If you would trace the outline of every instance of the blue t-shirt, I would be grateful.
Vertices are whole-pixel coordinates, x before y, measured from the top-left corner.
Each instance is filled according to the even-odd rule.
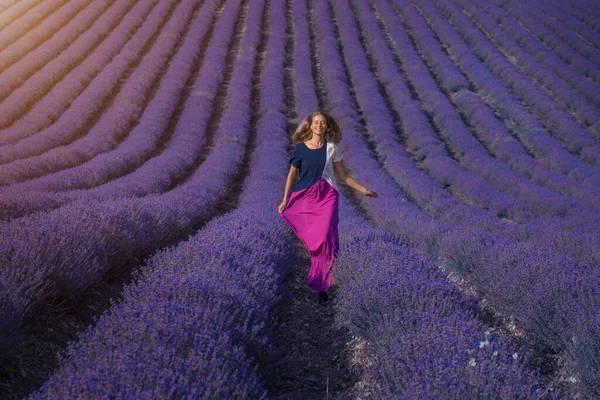
[[[309,149],[304,142],[297,143],[294,148],[290,161],[290,164],[299,169],[299,179],[292,188],[291,192],[298,191],[309,187],[318,181],[321,177],[326,164],[327,156],[327,142],[326,139],[322,147],[318,149]]]

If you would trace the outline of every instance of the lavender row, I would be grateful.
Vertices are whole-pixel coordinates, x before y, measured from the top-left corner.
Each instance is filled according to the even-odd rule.
[[[24,15],[27,11],[36,6],[36,4],[41,3],[41,0],[23,0],[19,1],[7,10],[0,15],[0,30],[2,30],[18,19]]]
[[[20,2],[18,1],[20,0],[7,0],[0,3],[0,13],[2,13],[4,12],[11,7]]]
[[[516,239],[501,238],[487,234],[477,233],[461,238],[451,238],[441,247],[454,248],[451,252],[442,251],[442,256],[449,260],[451,268],[466,271],[470,282],[500,315],[510,316],[509,320],[522,334],[523,340],[535,355],[542,358],[542,365],[558,356],[561,360],[560,367],[564,370],[555,378],[567,381],[560,383],[567,385],[580,394],[582,398],[593,398],[599,395],[597,381],[600,371],[600,338],[597,333],[600,322],[597,310],[600,306],[600,272],[597,259],[595,263],[575,260],[562,251],[535,240],[522,240],[526,235]],[[536,230],[547,228],[556,229],[556,224],[540,224]],[[596,239],[583,245],[594,246]],[[595,237],[599,233],[596,227]]]
[[[578,181],[591,186],[597,186],[599,182],[598,171],[589,165],[582,162],[564,149],[560,145],[510,92],[499,79],[486,68],[458,34],[455,28],[461,32],[474,47],[487,65],[495,70],[498,75],[502,76],[504,82],[518,82],[525,83],[526,78],[517,80],[518,74],[506,75],[512,71],[508,68],[498,71],[498,65],[504,66],[503,58],[485,37],[463,14],[456,10],[447,2],[438,2],[436,4],[444,10],[445,16],[430,3],[419,2],[419,8],[433,30],[448,49],[450,56],[469,77],[478,90],[482,90],[487,97],[487,101],[497,114],[505,123],[513,127],[513,132],[518,135],[522,143],[542,161],[550,167]],[[450,18],[455,25],[452,27],[446,17]]]
[[[293,58],[291,71],[293,80],[296,103],[297,114],[302,118],[318,109],[318,100],[311,74],[311,52],[309,39],[309,26],[306,5],[306,1],[291,1],[293,24],[292,22],[293,48]]]
[[[584,23],[589,27],[594,30],[598,33],[600,33],[600,23],[598,20],[598,15],[594,15],[589,9],[587,11],[582,5],[578,5],[570,3],[563,10]],[[553,6],[560,6],[563,4],[559,2],[552,2]]]
[[[530,32],[552,52],[558,56],[575,70],[597,85],[600,84],[600,71],[598,71],[598,65],[587,59],[585,56],[578,53],[577,49],[563,39],[556,34],[537,19],[536,15],[539,12],[533,12],[527,7],[518,6],[507,1],[494,1],[494,4],[504,9],[517,21],[526,29]]]
[[[554,223],[557,229],[564,229],[564,232],[568,232],[573,229],[572,235],[576,236],[581,235],[577,240],[577,242],[587,242],[590,234],[594,234],[593,224],[585,229],[593,229],[590,231],[582,232],[583,227],[589,225],[582,221],[581,216],[572,221],[572,225],[568,228],[560,224]],[[595,251],[593,256],[589,256],[579,250],[579,246],[572,246],[568,252],[572,256],[578,259],[586,262],[590,262],[593,264],[598,262],[598,256]],[[554,236],[553,240],[557,240],[562,243],[567,243],[569,240],[565,237]],[[429,12],[427,16],[437,15],[434,9],[426,6],[422,6]],[[539,240],[545,236],[547,236],[542,230],[538,230],[539,233],[535,236]],[[443,23],[447,22],[441,18],[436,21]],[[596,219],[598,214],[592,214],[591,218]],[[547,221],[553,220],[553,218],[548,218]],[[532,228],[528,229],[535,229],[535,224]],[[547,243],[553,243],[553,241],[548,241]],[[460,59],[465,60],[465,56]],[[574,229],[573,226],[577,226]]]
[[[564,11],[564,5],[554,5],[550,7],[546,4],[542,2],[537,3],[538,9],[540,9],[554,19],[558,21],[557,25],[562,24],[566,26],[570,30],[577,34],[579,38],[595,47],[594,52],[597,56],[600,56],[600,34],[587,26],[576,18],[572,17],[568,13]]]
[[[205,228],[187,241],[154,256],[144,268],[138,281],[126,288],[123,302],[105,313],[93,329],[89,329],[79,341],[70,346],[60,368],[31,398],[62,398],[77,395],[96,396],[109,392],[120,397],[147,395],[154,397],[233,398],[263,398],[267,395],[259,377],[254,370],[272,359],[272,330],[279,300],[282,294],[282,280],[293,264],[294,252],[290,232],[274,211],[280,195],[272,188],[280,186],[285,177],[288,156],[284,150],[287,143],[285,108],[283,88],[283,60],[285,56],[285,36],[272,34],[285,29],[285,2],[272,2],[268,23],[272,33],[269,38],[265,69],[261,77],[260,109],[263,114],[257,124],[257,138],[250,174],[244,183],[240,207],[235,211],[211,221]],[[140,363],[154,367],[142,372],[134,366]],[[256,7],[261,4],[253,3],[249,7]]]
[[[485,349],[477,356],[465,342],[478,343],[482,338],[484,329],[469,312],[473,307],[472,301],[463,298],[454,287],[448,284],[432,264],[427,263],[427,272],[420,274],[411,271],[426,261],[403,245],[393,235],[371,228],[347,210],[347,202],[342,201],[341,230],[343,247],[336,269],[339,302],[336,306],[338,323],[347,327],[355,334],[369,340],[381,363],[364,373],[376,382],[375,387],[381,389],[377,396],[431,397],[435,393],[447,396],[457,390],[469,394],[491,392],[513,378],[515,382],[514,392],[526,391],[535,392],[536,379],[507,353],[508,346],[501,350],[503,354],[484,368],[475,369],[469,364],[471,358],[485,357]],[[316,38],[321,38],[320,49],[325,85],[342,88],[343,82],[328,79],[333,71],[328,71],[326,61],[336,58],[331,23],[327,3],[316,2],[312,8],[319,10],[315,15]],[[394,361],[398,348],[393,344],[405,341],[411,328],[419,328],[424,336],[437,336],[438,329],[465,341],[458,347],[456,341],[441,340],[421,346],[414,345],[419,341],[409,340],[410,346]],[[428,314],[430,325],[416,320],[402,324],[383,324],[381,319],[391,321],[387,316],[400,315],[410,316],[427,310],[422,306],[430,300],[439,313]],[[445,368],[439,360],[452,351],[456,359],[466,361],[461,365],[457,362],[453,369]],[[369,157],[366,152],[355,153],[348,151],[345,157],[350,165]],[[381,196],[376,200],[366,200],[367,203],[377,202],[374,209],[386,209],[395,201]],[[329,90],[330,101],[340,105],[351,100],[342,101],[336,90]],[[349,107],[345,107],[338,116],[343,122],[353,118]],[[404,289],[411,286],[414,281],[414,287],[420,290],[419,294],[411,297]],[[407,365],[401,359],[419,359],[419,365]],[[466,323],[474,328],[466,332],[458,322]],[[403,387],[404,382],[413,382],[410,388]],[[352,139],[344,129],[345,141]],[[362,261],[357,260],[358,252],[363,252]],[[370,174],[370,185],[376,176]],[[401,215],[406,225],[408,219]],[[338,24],[348,23],[339,19]],[[345,7],[334,7],[339,11]]]
[[[65,29],[4,71],[0,77],[0,95],[4,100],[0,105],[1,146],[12,143],[34,134],[56,120],[93,77],[114,57],[143,21],[153,3],[146,3],[145,7],[139,5],[123,17],[133,5],[133,2],[115,2],[107,11],[104,2],[96,2],[77,18],[73,19]],[[110,32],[109,36],[93,53],[88,53]],[[73,40],[78,30],[86,31]],[[80,66],[70,70],[89,54]],[[63,44],[73,42],[66,50]]]
[[[159,254],[150,260],[138,282],[125,290],[123,302],[106,313],[77,342],[70,345],[59,368],[30,399],[53,399],[114,396],[121,398],[136,398],[147,396],[154,398],[196,398],[205,399],[222,398],[265,399],[268,395],[255,368],[259,362],[264,365],[272,358],[272,330],[275,308],[282,294],[281,277],[292,262],[293,249],[290,234],[271,213],[266,212],[265,207],[246,207],[214,221],[188,241],[167,252]]]
[[[72,187],[88,187],[98,183],[96,176],[105,179],[111,174],[111,169],[121,165],[104,164],[90,176],[79,176],[76,169],[64,171],[63,179],[55,182],[53,186],[49,186],[51,176],[46,177],[45,184],[30,186],[34,191],[15,190],[9,186],[0,197],[2,208],[1,220],[16,218],[33,212],[55,208],[81,198],[99,200],[106,200],[120,197],[139,196],[167,191],[175,181],[183,178],[190,166],[194,164],[206,142],[208,130],[217,92],[222,83],[223,75],[219,72],[226,69],[226,56],[233,36],[235,20],[229,11],[230,18],[219,20],[206,51],[206,56],[199,68],[192,93],[187,99],[168,145],[159,156],[153,157],[131,173],[94,188],[68,191],[64,193],[40,193],[41,190],[58,189],[68,189]],[[115,150],[97,158],[110,161],[116,159],[127,160],[131,152],[135,153],[140,145],[139,141],[128,138]],[[154,113],[146,111],[147,118],[143,117],[135,131],[159,134],[164,128],[168,112],[164,114],[164,120],[160,121]],[[161,96],[150,103],[156,105],[178,101],[175,97],[170,98]],[[173,62],[171,68],[181,69],[186,67]]]
[[[383,101],[377,93],[377,88],[370,84],[372,78],[360,73],[360,69],[368,71],[368,66],[360,65],[364,55],[356,51],[357,45],[351,42],[352,38],[347,36],[344,39],[344,53],[348,52],[346,59],[353,61],[348,63],[354,82],[360,81],[360,85],[355,85],[358,100],[364,110],[366,121],[377,121],[377,126],[372,124],[369,130],[375,139],[375,147],[384,154],[386,167],[411,196],[424,208],[429,210],[440,218],[446,218],[441,210],[453,210],[449,218],[462,218],[470,210],[462,210],[446,198],[433,195],[433,188],[428,189],[427,180],[419,189],[416,176],[399,177],[408,167],[401,167],[402,161],[395,153],[399,153],[398,145],[394,140],[393,126]],[[441,169],[438,165],[446,154],[443,149],[434,151],[436,140],[418,106],[412,106],[407,99],[411,96],[405,85],[399,86],[403,79],[401,75],[394,67],[394,61],[388,51],[386,45],[381,37],[377,43],[372,40],[378,29],[373,18],[366,17],[372,12],[362,3],[355,6],[361,9],[357,12],[363,25],[360,30],[367,35],[367,45],[377,64],[377,73],[385,84],[386,91],[401,119],[407,137],[407,146],[415,148],[423,165],[431,166],[431,170],[438,169],[438,184],[445,182],[453,183],[453,177],[446,177],[443,173],[459,175],[461,170],[453,170],[450,164]],[[570,212],[578,215],[579,220],[585,223],[589,216],[588,207],[575,206],[574,202],[566,198],[561,199],[547,191],[532,190],[531,185],[526,182],[510,181],[502,170],[497,176],[495,182],[500,181],[505,183],[504,188],[508,188],[512,185],[520,185],[527,190],[528,203],[539,207],[535,211],[541,214],[554,214],[564,216],[565,207],[573,208]],[[402,54],[402,58],[410,67],[406,72],[407,77],[412,78],[418,93],[424,98],[426,106],[432,110],[453,110],[443,95],[435,96],[437,89],[434,82],[429,78],[431,86],[422,82],[424,73],[414,74],[421,62],[419,59]],[[469,163],[480,162],[471,169],[484,171],[487,179],[493,174],[495,163],[482,164],[477,154],[471,153],[471,146],[466,145],[460,149]],[[352,25],[351,16],[346,15],[340,25],[342,38]],[[455,128],[447,132],[448,140],[456,141],[460,147],[459,133]],[[471,182],[483,192],[486,188],[470,179],[464,181],[467,185]],[[386,15],[394,14],[389,8],[381,11]],[[335,8],[343,11],[348,7],[344,4]],[[506,209],[498,208],[497,215],[501,216]],[[480,213],[477,217],[482,219],[481,223],[487,219]],[[398,45],[401,41],[394,37],[393,42]],[[525,207],[513,201],[513,206]],[[455,120],[461,121],[454,111]],[[358,36],[356,28],[354,36]],[[468,218],[476,218],[473,214]],[[485,223],[493,223],[492,219]]]
[[[441,51],[424,22],[409,4],[403,2],[399,11],[410,28],[416,45],[438,79],[440,87],[436,83],[429,70],[412,44],[406,29],[388,2],[376,1],[376,11],[389,37],[389,42],[400,59],[407,79],[414,88],[415,92],[449,150],[465,169],[482,176],[490,183],[524,202],[537,214],[564,214],[566,210],[571,211],[582,206],[595,206],[594,196],[590,196],[588,188],[579,193],[573,181],[553,171],[549,171],[541,164],[531,159],[502,123],[497,120],[478,96],[469,97],[462,95],[468,88],[468,82],[458,69]],[[500,160],[518,159],[510,165],[515,171],[493,159],[481,143],[474,138],[457,111],[471,116],[474,106],[488,111],[488,119],[479,118],[469,121],[475,129],[474,133],[483,138],[490,151],[496,154]],[[557,194],[537,185],[557,186],[563,191],[583,200],[579,205],[571,198]],[[515,173],[520,171],[513,166],[525,166],[536,185]],[[401,81],[402,77],[389,75],[386,81],[391,82]],[[451,94],[448,100],[439,87]],[[394,89],[390,94],[395,97],[400,89]],[[498,135],[501,131],[504,135],[504,140],[498,140]],[[365,10],[358,15],[367,14],[366,7],[361,5]],[[393,65],[395,61],[389,60],[387,65]],[[383,42],[378,48],[385,49]],[[413,118],[402,119],[408,122]],[[365,23],[372,24],[368,18]],[[541,182],[538,175],[545,179]],[[389,71],[389,67],[381,71]],[[451,100],[458,109],[453,107]],[[491,147],[486,139],[493,144]],[[532,170],[537,172],[531,175]],[[564,190],[565,185],[569,191]]]
[[[526,13],[519,14],[519,19],[526,21],[526,29],[522,26],[507,12],[491,4],[480,2],[477,4],[495,19],[504,29],[514,39],[540,63],[544,65],[561,78],[570,86],[581,94],[592,104],[598,108],[600,105],[600,96],[588,79],[587,80],[584,73],[577,73],[577,63],[570,57],[566,58],[568,63],[561,60],[558,55],[549,50],[531,33],[528,30],[533,31],[535,27],[541,24],[532,18],[528,17]],[[594,121],[591,114],[590,116],[585,111],[582,115],[584,126],[589,126],[589,129],[593,129]],[[564,50],[573,52],[572,49],[567,48]]]
[[[219,206],[242,162],[248,137],[250,118],[249,102],[251,87],[252,64],[260,36],[261,8],[251,8],[246,19],[247,28],[241,43],[242,53],[236,61],[227,102],[229,106],[220,126],[216,146],[219,150],[211,153],[202,166],[183,184],[165,194],[103,202],[91,201],[76,202],[53,211],[24,218],[0,226],[0,232],[3,251],[1,265],[12,265],[11,270],[3,270],[0,307],[2,314],[2,348],[16,339],[22,318],[30,311],[31,307],[42,299],[51,299],[57,296],[74,296],[99,278],[106,270],[135,263],[138,259],[155,251],[190,233],[194,228],[209,220]],[[239,2],[227,2],[222,15],[234,18],[240,6]],[[22,240],[30,237],[25,248]]]
[[[167,19],[165,14],[174,4],[170,2],[161,3],[147,20],[150,24],[141,28],[134,39],[139,51],[143,48],[145,41],[150,39],[145,34],[150,32],[153,36],[163,32],[142,59],[137,67],[121,87],[107,109],[84,136],[77,138],[100,107],[106,107],[103,96],[111,95],[109,89],[115,89],[106,80],[117,85],[125,68],[141,54],[122,52],[96,78],[81,95],[61,117],[58,121],[49,128],[40,133],[11,146],[5,146],[0,149],[0,158],[4,163],[0,177],[0,184],[9,185],[80,164],[98,154],[114,148],[127,133],[133,123],[140,117],[155,80],[159,79],[165,67],[171,58],[190,17],[190,14],[199,0],[192,0],[178,5],[171,18]],[[90,108],[83,110],[81,108],[92,103]],[[143,28],[154,28],[152,32]]]
[[[512,340],[496,334],[477,319],[478,308],[471,299],[460,294],[456,287],[447,281],[439,269],[417,251],[388,233],[369,228],[367,235],[362,225],[349,226],[350,222],[340,225],[345,232],[336,271],[336,278],[339,286],[336,304],[336,323],[349,329],[353,335],[367,341],[373,364],[363,373],[376,398],[496,398],[529,399],[542,398],[543,389],[535,373],[527,367],[527,353]]]
[[[581,0],[577,2],[570,2],[569,5],[573,8],[584,12],[588,14],[593,17],[597,17],[600,16],[600,9],[598,9],[598,6],[593,0],[589,1]],[[554,5],[559,2],[553,2]]]
[[[562,163],[562,171],[567,174],[573,169],[579,170],[582,175],[596,182],[598,171],[579,161],[573,156],[560,147],[560,143],[584,161],[595,166],[600,166],[600,152],[597,144],[569,113],[563,110],[538,87],[532,83],[525,77],[509,62],[483,33],[451,2],[435,2],[442,12],[472,47],[475,53],[490,70],[494,74],[506,85],[506,96],[515,96],[515,101],[522,100],[527,108],[518,104],[516,112],[521,111],[522,118],[520,122],[536,133],[534,140],[525,135],[521,136],[532,150],[547,153],[552,152],[559,158],[558,162]],[[526,63],[526,59],[523,55],[519,62]],[[530,116],[527,110],[531,112],[540,122]],[[505,33],[504,39],[509,40]],[[559,142],[554,137],[560,138]]]
[[[381,167],[371,155],[364,137],[360,131],[359,119],[348,86],[346,75],[339,54],[338,44],[329,13],[325,14],[319,12],[314,15],[315,20],[312,24],[312,29],[315,35],[318,60],[322,67],[320,71],[327,97],[324,103],[332,116],[338,119],[344,135],[340,148],[348,157],[345,163],[350,172],[355,172],[359,179],[362,175],[358,171],[380,171]],[[394,215],[402,218],[405,225],[414,228],[411,232],[418,237],[420,242],[427,243],[430,238],[429,229],[425,228],[431,224],[442,230],[451,228],[449,223],[434,220],[419,209],[417,205],[407,199],[400,189],[386,173],[369,174],[368,180],[371,189],[377,192],[381,198],[376,201],[364,200],[365,206],[369,212],[376,211],[385,215]],[[321,10],[328,5],[315,1],[314,6]],[[383,225],[384,229],[392,226]],[[382,221],[376,216],[375,220]]]
[[[4,71],[17,60],[38,47],[48,38],[53,36],[57,32],[63,30],[79,13],[85,13],[85,8],[89,6],[90,0],[79,0],[67,4],[45,19],[38,25],[34,27],[25,34],[22,35],[11,44],[5,46],[4,42],[9,38],[3,36],[0,40],[0,48],[3,48],[2,53],[2,62],[0,65],[0,71]],[[101,12],[109,6],[105,2],[98,2],[100,5]]]
[[[267,213],[263,207],[247,207],[216,220],[188,241],[167,252],[160,253],[149,261],[138,282],[125,290],[123,302],[106,313],[77,342],[70,345],[59,368],[30,399],[54,399],[96,397],[141,398],[185,398],[208,399],[220,398],[267,399],[267,393],[256,370],[256,363],[266,364],[272,357],[272,332],[274,308],[282,295],[281,276],[292,262],[290,257],[293,249],[289,234],[272,213]]]
[[[599,297],[589,296],[594,290],[592,282],[597,282],[597,268],[588,267],[567,256],[544,247],[533,239],[527,242],[526,229],[533,230],[530,226],[524,229],[506,228],[504,232],[487,232],[491,227],[464,224],[456,229],[443,222],[427,218],[417,210],[410,211],[399,207],[400,199],[387,195],[394,190],[394,184],[370,173],[368,180],[382,198],[376,200],[366,199],[361,202],[368,213],[380,226],[388,228],[405,240],[419,247],[433,258],[437,264],[443,264],[472,281],[477,292],[518,321],[518,326],[523,328],[528,345],[537,345],[542,354],[563,353],[577,375],[583,379],[587,374],[587,370],[597,371],[597,366],[578,356],[590,347],[594,349],[600,344],[593,339],[593,314]],[[323,77],[331,95],[332,113],[336,113],[346,133],[345,140],[354,141],[359,118],[353,108],[343,73],[325,67],[337,52],[334,39],[335,34],[331,31],[328,36],[322,39],[319,50],[324,68]],[[502,285],[513,299],[525,298],[530,299],[537,293],[543,293],[544,300],[553,306],[565,310],[560,320],[549,318],[548,309],[542,301],[528,301],[520,303],[504,301],[508,294],[499,299],[494,288]],[[518,280],[509,280],[510,276],[496,276],[494,271],[503,269],[504,262],[511,259],[516,263],[524,256],[527,260],[527,267],[520,268]],[[351,169],[357,172],[360,181],[365,177],[358,171],[373,171],[367,165],[365,152],[347,151],[350,155],[348,163]],[[322,31],[330,28],[331,22],[324,12],[319,12],[315,22],[317,38],[325,36]],[[553,332],[567,333],[570,329],[577,332],[576,345],[566,333],[556,337]],[[474,254],[482,248],[486,248],[486,257],[476,258]],[[545,249],[534,255],[525,249],[541,247]],[[578,270],[572,274],[565,273],[565,265],[569,265]],[[528,314],[519,314],[525,306],[530,307]],[[536,321],[542,321],[548,329],[536,325]],[[324,5],[318,3],[317,8],[321,11],[326,9]],[[593,387],[584,379],[582,387]],[[487,273],[487,279],[474,279]],[[559,264],[563,272],[557,276]],[[565,277],[557,282],[556,276]],[[561,229],[561,225],[554,225],[555,229]]]
[[[506,163],[510,169],[539,185],[553,190],[556,194],[551,193],[540,188],[533,188],[530,183],[516,177],[510,178],[511,171],[505,168],[496,176],[487,173],[486,178],[508,192],[527,202],[537,212],[547,212],[551,214],[564,213],[561,209],[565,206],[569,209],[576,206],[569,197],[594,208],[600,199],[598,191],[594,188],[582,186],[575,181],[547,167],[530,156],[507,128],[494,114],[478,95],[469,90],[469,82],[457,67],[442,50],[439,43],[420,14],[409,3],[401,2],[396,3],[397,12],[388,3],[379,1],[377,6],[393,41],[395,50],[405,62],[407,75],[426,107],[438,129],[455,155],[466,154],[462,161],[463,165],[471,165],[468,169],[482,173],[503,167],[501,163],[495,166],[488,161],[485,167],[474,162],[483,160],[492,154],[498,160]],[[402,16],[425,60],[431,67],[431,71],[436,77],[441,88],[447,95],[452,104],[448,103],[435,82],[429,78],[431,74],[414,48],[405,28],[395,12]],[[486,146],[485,150],[471,135],[466,123],[474,127],[472,132]],[[456,54],[470,52],[464,43],[459,43],[461,46]],[[477,58],[471,58],[462,65],[478,64]],[[457,111],[462,115],[466,122],[462,121]],[[474,158],[476,153],[480,154],[478,160]]]
[[[518,24],[507,14],[498,8],[481,2],[476,4],[485,10],[481,12],[476,6],[460,1],[458,5],[467,10],[480,27],[484,28],[487,36],[496,44],[500,45],[505,53],[510,55],[509,60],[518,60],[515,65],[532,80],[551,94],[553,99],[564,106],[588,132],[572,124],[572,129],[566,124],[560,128],[570,132],[570,141],[566,144],[563,137],[559,136],[564,146],[576,154],[585,154],[591,152],[589,147],[598,146],[597,142],[591,138],[590,134],[600,141],[600,113],[592,104],[600,107],[600,95],[597,90],[588,91],[588,99],[597,101],[590,104],[570,86],[568,77],[577,77],[571,67],[561,61],[553,54],[545,49],[542,44]],[[585,78],[580,76],[577,87],[586,90],[592,86]],[[504,26],[502,30],[495,21],[501,21]],[[520,48],[519,44],[526,47],[527,53]],[[567,112],[560,110],[557,114],[564,114]],[[535,58],[531,57],[527,52],[531,53]],[[544,56],[540,57],[540,50]],[[491,17],[485,13],[491,13]]]
[[[13,23],[7,26],[2,29],[2,35],[0,38],[0,51],[2,51],[12,43],[16,41],[37,25],[50,16],[67,3],[67,0],[49,0],[43,2],[27,12],[24,16],[19,19],[17,23]]]
[[[436,137],[418,103],[412,97],[406,82],[396,67],[394,59],[378,29],[372,11],[363,3],[354,5],[354,13],[346,2],[342,1],[334,6],[339,12],[340,37],[346,62],[352,81],[361,84],[354,84],[356,97],[367,125],[368,135],[372,137],[376,149],[385,163],[385,168],[403,188],[421,207],[439,216],[444,215],[444,209],[453,208],[452,218],[458,218],[457,223],[463,217],[488,219],[489,215],[472,206],[463,204],[454,197],[465,198],[498,217],[507,217],[512,220],[525,221],[533,217],[531,210],[522,202],[495,188],[480,176],[463,169],[447,155],[442,142]],[[363,32],[365,44],[373,60],[374,68],[383,89],[400,121],[407,146],[426,173],[417,169],[398,141],[392,118],[384,99],[378,90],[377,81],[371,73],[369,64],[359,41],[359,31]],[[441,187],[451,186],[454,198]],[[361,27],[356,26],[354,14],[358,14]]]
[[[572,5],[577,7],[586,11],[592,15],[596,16],[600,16],[600,10],[598,7],[597,2],[596,4],[593,0],[587,1],[584,0]]]
[[[157,150],[158,142],[166,131],[172,115],[178,105],[184,89],[193,67],[197,62],[196,58],[211,21],[213,8],[208,7],[183,35],[183,42],[169,63],[167,71],[160,80],[159,86],[139,120],[137,124],[130,132],[122,143],[114,150],[102,153],[88,161],[71,168],[13,185],[10,188],[17,192],[24,190],[45,191],[68,190],[96,186],[135,169],[139,166]],[[68,193],[71,198],[73,193]]]
[[[388,298],[389,290],[380,290],[381,286],[393,282],[385,272],[402,271],[401,282],[406,280],[401,263],[405,256],[404,249],[392,235],[374,229],[356,215],[348,205],[348,201],[341,194],[340,199],[340,210],[341,218],[340,231],[342,248],[335,279],[340,303],[336,303],[336,310],[339,315],[338,323],[347,327],[357,336],[368,336],[352,322],[373,326],[376,318],[372,311],[365,314],[361,306],[366,306],[368,310],[379,310],[381,305],[378,301]],[[432,349],[431,342],[412,353],[410,358],[420,360],[421,364],[418,369],[404,370],[401,376],[392,374],[385,375],[374,369],[365,371],[366,375],[373,376],[381,388],[402,380],[415,381],[414,389],[425,380],[435,375],[441,378],[428,388],[421,387],[425,393],[432,390],[444,392],[444,387],[453,380],[449,373],[444,374],[434,360],[449,350],[448,344],[438,341],[433,355],[425,349]],[[297,55],[309,60],[306,25],[306,4],[302,2],[293,2],[294,38],[294,55],[298,65],[307,65],[296,59]],[[312,110],[317,109],[315,89],[311,84],[310,68],[296,68],[294,84],[297,100],[297,109]],[[394,340],[402,340],[402,329],[392,325],[387,337],[378,343],[373,352],[384,357],[392,354]],[[482,382],[490,383],[490,389],[495,379],[504,377],[497,373],[497,364],[481,374],[476,373],[475,385],[471,386],[466,379],[457,384],[475,391]],[[459,335],[463,328],[440,321],[436,327]],[[390,254],[390,245],[393,241],[392,257],[384,261],[389,261],[386,269],[378,255]],[[471,349],[461,347],[457,352],[458,356],[469,360]],[[387,312],[393,313],[414,306],[405,302],[406,307],[400,307],[394,303]],[[364,252],[362,261],[354,265],[350,261],[357,251]],[[355,156],[364,157],[363,153],[351,154],[345,151],[345,159],[352,161]],[[317,27],[326,27],[331,25],[330,21],[320,20],[315,22]],[[349,276],[357,273],[366,279],[350,282]],[[327,4],[318,4],[312,9],[318,9],[320,14],[326,11]],[[517,375],[527,375],[519,371],[520,366],[511,359],[512,365]],[[461,371],[468,372],[472,369],[467,363],[459,367]],[[387,207],[391,202],[382,197],[374,201],[387,203],[381,207]],[[361,304],[363,292],[370,301]],[[434,299],[440,302],[449,305],[441,296]],[[341,105],[340,99],[335,96],[332,101]],[[463,305],[468,302],[461,298],[457,304]],[[344,142],[348,140],[347,130],[344,130]],[[382,271],[377,275],[369,275],[371,271]],[[436,334],[434,330],[425,332],[430,335]],[[322,37],[322,32],[317,32],[315,37]],[[327,52],[328,58],[336,53]],[[361,293],[355,291],[360,284]],[[396,366],[387,364],[397,372]],[[449,286],[440,281],[437,285]],[[340,82],[330,82],[337,87]],[[451,291],[460,298],[455,289]],[[323,71],[325,80],[328,72]],[[479,341],[479,336],[471,339]],[[423,374],[422,370],[427,370],[428,374]],[[474,323],[471,317],[470,323]]]
[[[552,196],[547,199],[546,204],[554,211],[548,216],[519,228],[528,230],[526,237],[536,241],[545,246],[553,246],[561,249],[577,259],[592,263],[600,263],[600,252],[594,250],[590,252],[582,250],[584,245],[588,243],[597,233],[595,226],[600,216],[597,212],[592,212],[571,202],[560,202],[552,205],[552,200],[565,200]],[[411,29],[420,38],[427,37],[426,33],[413,20],[410,25]],[[403,7],[400,10],[407,20],[414,18],[415,14],[411,7]],[[521,237],[524,233],[512,230],[500,233],[515,237]],[[437,58],[437,64],[443,67],[445,58]],[[414,58],[405,57],[411,61],[412,66],[419,65]],[[404,42],[397,36],[393,41],[400,43]],[[536,196],[529,195],[529,199],[535,202]],[[543,229],[536,228],[538,223],[543,224]],[[448,80],[448,84],[455,84],[456,80]],[[384,9],[383,12],[390,13],[390,9]],[[499,229],[498,227],[490,225],[489,228]],[[546,225],[555,225],[549,230]],[[431,84],[430,89],[436,86]],[[430,90],[431,94],[436,92]],[[560,235],[555,232],[562,232]],[[423,93],[425,88],[421,88]],[[425,46],[422,47],[425,52]],[[543,191],[540,195],[544,195]]]
[[[443,220],[453,221],[458,224],[484,226],[488,229],[505,234],[513,235],[506,224],[501,224],[483,213],[466,213],[470,219],[465,219],[465,211],[460,203],[439,199],[431,195],[431,190],[427,190],[427,186],[422,186],[420,194],[418,189],[414,189],[409,192],[412,197],[417,199],[418,204],[422,198],[428,201],[428,197],[433,197],[430,202],[420,206]],[[588,241],[590,232],[581,232],[587,229],[594,229],[594,223],[589,224],[589,219],[598,220],[598,215],[590,217],[589,212],[582,213],[580,212],[571,217],[574,224],[578,224],[577,233],[572,233],[580,241]],[[366,109],[365,119],[368,123],[377,119],[381,120],[386,114],[385,105],[380,105],[377,109],[372,105],[377,103],[377,98],[374,94],[375,89],[371,89],[368,97],[371,104]],[[547,245],[560,245],[564,247],[570,241],[560,237],[552,237],[557,243],[550,242],[545,230],[536,231],[536,238],[541,241],[549,240]],[[594,252],[593,256],[582,255],[579,248],[573,247],[567,251],[575,257],[583,257],[588,260],[600,261],[599,252]],[[342,25],[341,31],[343,37],[346,29],[353,24],[349,18],[344,18],[339,25]],[[360,87],[355,90],[362,106],[368,103],[360,98],[365,95]],[[359,53],[348,54],[347,58],[353,60],[353,64],[359,62]],[[331,69],[344,69],[340,62],[336,67],[331,60],[323,66],[331,65]],[[381,147],[392,147],[396,146],[387,138],[387,142]],[[367,85],[368,79],[361,76],[361,86]],[[348,8],[344,5],[338,5],[337,9],[343,10]],[[378,126],[379,131],[386,127],[383,123]],[[393,162],[388,162],[387,168],[393,168]],[[349,39],[345,37],[343,42],[348,43]],[[410,186],[415,184],[411,183],[403,185]],[[351,72],[354,66],[349,66]],[[410,177],[415,181],[415,177]],[[389,133],[388,137],[393,136]]]
[[[526,7],[524,8],[519,8],[530,14],[542,23],[562,41],[568,46],[587,59],[591,62],[596,65],[596,74],[598,74],[597,67],[600,66],[600,52],[593,46],[581,39],[578,35],[571,31],[570,27],[561,25],[557,20],[542,12],[533,12],[533,9]],[[541,8],[542,6],[536,3],[536,8]],[[594,80],[598,85],[598,80]]]

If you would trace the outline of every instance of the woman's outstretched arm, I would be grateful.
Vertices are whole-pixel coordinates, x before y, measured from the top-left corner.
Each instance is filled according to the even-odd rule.
[[[347,174],[343,165],[342,161],[336,161],[338,162],[333,162],[333,166],[341,181],[345,183],[352,188],[360,192],[361,194],[375,198],[378,197],[377,193],[373,191],[367,189],[361,185],[352,177]]]
[[[278,212],[281,213],[286,208],[287,204],[293,184],[297,181],[298,170],[299,169],[290,164],[290,169],[286,180],[284,192],[283,200],[278,207]]]

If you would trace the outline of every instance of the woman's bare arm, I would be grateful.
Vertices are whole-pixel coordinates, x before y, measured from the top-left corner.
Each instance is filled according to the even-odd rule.
[[[298,170],[299,169],[290,164],[290,169],[286,180],[283,199],[281,203],[278,208],[280,214],[286,206],[289,198],[292,187],[297,180],[298,176]]]
[[[361,185],[352,177],[347,174],[343,165],[342,161],[333,162],[334,169],[338,175],[341,181],[345,183],[352,188],[358,191],[364,195],[372,197],[378,197],[377,193],[367,189]]]
[[[290,169],[287,177],[284,191],[284,195],[283,199],[288,201],[292,186],[296,183],[298,176],[298,168],[292,165],[290,165]]]

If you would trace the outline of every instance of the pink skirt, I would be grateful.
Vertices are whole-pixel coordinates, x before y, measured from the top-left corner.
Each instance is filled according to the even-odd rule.
[[[311,254],[311,265],[306,282],[313,290],[327,292],[330,287],[334,264],[339,248],[338,225],[339,218],[338,213],[338,193],[334,187],[321,177],[316,183],[305,189],[292,193],[287,206],[281,214],[283,218]]]

